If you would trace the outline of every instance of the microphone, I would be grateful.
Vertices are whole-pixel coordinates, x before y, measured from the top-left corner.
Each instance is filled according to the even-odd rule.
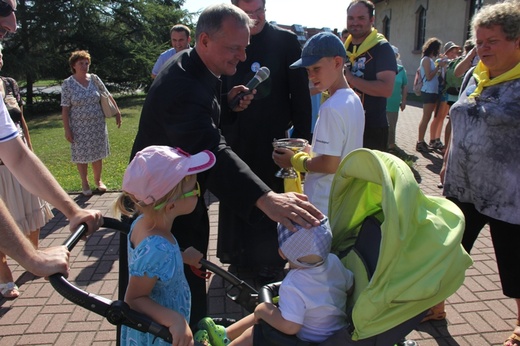
[[[270,74],[270,70],[266,67],[264,66],[259,69],[256,73],[254,77],[246,84],[246,87],[250,90],[246,92],[241,92],[232,99],[229,105],[230,108],[233,109],[237,106],[240,100],[245,96],[251,94],[251,91],[257,87],[260,83],[264,81],[268,78]]]

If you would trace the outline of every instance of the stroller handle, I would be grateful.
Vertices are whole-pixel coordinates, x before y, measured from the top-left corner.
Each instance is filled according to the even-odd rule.
[[[137,330],[157,336],[168,342],[172,342],[172,337],[168,328],[155,322],[143,314],[131,309],[124,301],[119,300],[115,301],[89,293],[78,288],[71,284],[61,273],[50,275],[49,280],[54,289],[64,297],[70,301],[89,310],[107,318],[109,322],[115,325],[124,325]],[[81,224],[76,231],[71,234],[64,244],[70,252],[78,242],[87,233],[87,225]],[[128,234],[130,226],[116,219],[104,217],[103,227],[115,229],[124,233]]]
[[[224,279],[229,285],[225,287],[226,296],[233,301],[241,306],[249,312],[253,312],[258,302],[258,291],[246,282],[242,280],[215,264],[205,259],[201,259],[199,263],[206,269],[216,274]]]

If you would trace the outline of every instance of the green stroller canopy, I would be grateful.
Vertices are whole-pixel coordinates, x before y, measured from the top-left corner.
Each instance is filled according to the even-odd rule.
[[[381,233],[380,252],[375,271],[372,277],[363,284],[362,276],[367,274],[354,272],[356,281],[356,292],[353,299],[352,319],[355,329],[352,340],[364,339],[382,333],[410,319],[452,295],[463,283],[466,270],[473,262],[460,244],[464,228],[463,214],[457,206],[445,198],[424,195],[416,181],[410,168],[400,159],[393,155],[367,149],[359,149],[350,153],[342,162],[333,180],[330,196],[329,218],[333,233],[332,251],[340,256],[353,246],[362,223],[371,214],[381,221]],[[358,287],[357,274],[361,284],[367,287]]]

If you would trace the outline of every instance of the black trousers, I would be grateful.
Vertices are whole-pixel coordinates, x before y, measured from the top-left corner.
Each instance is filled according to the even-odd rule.
[[[387,151],[388,141],[388,134],[389,128],[385,127],[383,128],[365,128],[364,132],[363,141],[363,147],[368,149],[377,150],[385,152]]]
[[[175,237],[181,249],[185,249],[192,246],[201,252],[206,256],[208,247],[210,229],[208,212],[203,198],[199,197],[197,205],[194,211],[190,214],[177,217],[172,226],[172,233]],[[195,326],[200,319],[207,316],[207,307],[206,280],[199,277],[194,274],[189,266],[185,264],[184,270],[191,292],[191,307],[190,324],[192,330],[196,330]]]
[[[517,253],[520,242],[520,225],[512,224],[492,218],[480,213],[473,204],[461,202],[454,198],[448,198],[460,208],[464,215],[466,224],[462,241],[462,245],[469,254],[480,232],[485,225],[489,224],[490,231],[498,268],[500,278],[502,286],[503,294],[511,298],[520,299],[520,287],[517,283],[518,276],[520,275],[520,266],[518,266],[518,260]]]

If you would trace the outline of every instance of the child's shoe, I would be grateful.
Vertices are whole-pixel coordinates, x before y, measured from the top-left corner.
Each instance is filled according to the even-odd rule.
[[[231,341],[227,338],[227,334],[225,329],[223,326],[217,325],[214,322],[210,317],[205,317],[198,322],[198,326],[200,330],[205,330],[209,336],[209,340],[212,346],[224,346],[228,345]]]
[[[209,337],[209,336],[206,330],[198,330],[194,335],[194,341],[200,343],[201,345],[208,346],[213,346],[210,344]]]

